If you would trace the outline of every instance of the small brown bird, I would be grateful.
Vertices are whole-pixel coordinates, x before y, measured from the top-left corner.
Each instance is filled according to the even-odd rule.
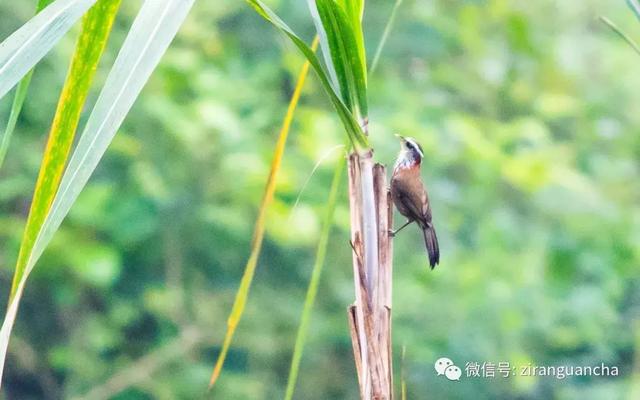
[[[421,146],[412,138],[395,135],[401,139],[401,149],[396,162],[391,180],[391,194],[393,202],[400,213],[407,218],[407,222],[401,227],[395,231],[389,231],[392,237],[405,227],[415,221],[423,232],[429,259],[429,263],[432,270],[439,262],[439,246],[434,226],[432,220],[432,214],[428,196],[421,178],[420,171],[421,162],[424,155]]]

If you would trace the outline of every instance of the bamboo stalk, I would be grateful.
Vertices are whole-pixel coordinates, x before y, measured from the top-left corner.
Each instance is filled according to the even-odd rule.
[[[380,164],[373,165],[372,154],[359,155],[354,153],[349,157],[349,180],[353,258],[354,283],[356,299],[354,304],[349,309],[348,316],[361,396],[362,400],[377,399],[389,400],[393,398],[391,343],[391,329],[392,243],[388,232],[392,224],[392,216],[386,180],[385,168]]]

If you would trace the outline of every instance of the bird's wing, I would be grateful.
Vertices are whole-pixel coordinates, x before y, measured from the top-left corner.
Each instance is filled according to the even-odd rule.
[[[425,222],[431,223],[432,219],[432,215],[430,203],[427,192],[426,191],[423,185],[422,196],[422,215],[424,216]]]
[[[408,218],[424,223],[431,221],[431,214],[430,207],[424,203],[426,194],[423,190],[422,193],[411,191],[403,190],[399,192],[399,200],[410,215],[407,215]]]

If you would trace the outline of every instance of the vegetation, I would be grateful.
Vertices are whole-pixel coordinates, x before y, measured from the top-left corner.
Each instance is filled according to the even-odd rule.
[[[428,184],[444,258],[436,271],[428,271],[420,236],[410,227],[394,240],[394,347],[397,394],[412,398],[632,398],[638,393],[640,189],[640,134],[638,54],[597,18],[605,16],[636,43],[640,37],[640,23],[624,2],[553,2],[404,0],[373,77],[367,83],[371,135],[367,140],[377,159],[391,165],[398,148],[393,132],[414,136],[425,150],[424,178]],[[201,398],[224,339],[225,324],[248,256],[254,226],[282,120],[304,61],[298,51],[244,2],[197,2],[115,137],[106,154],[33,271],[23,295],[9,349],[2,388],[6,398]],[[326,237],[327,202],[341,151],[319,165],[296,206],[292,207],[316,163],[345,139],[344,128],[316,75],[310,74],[294,119],[271,205],[265,216],[265,236],[250,296],[214,391],[216,398],[267,399],[284,397],[303,302],[321,237]],[[79,22],[38,65],[0,171],[0,282],[6,306],[48,134],[81,27]],[[294,395],[304,399],[357,398],[358,388],[345,312],[353,297],[347,190],[338,190],[334,219]],[[619,377],[533,377],[441,379],[433,370],[434,360],[445,355],[459,364],[508,361],[512,365],[617,365]],[[125,1],[121,5],[80,118],[81,136],[142,2]],[[304,1],[267,2],[309,44],[316,33]],[[375,50],[395,4],[369,1],[364,18],[365,48]],[[0,38],[5,39],[32,16],[36,2],[0,2]],[[14,94],[0,101],[0,133],[7,126]]]

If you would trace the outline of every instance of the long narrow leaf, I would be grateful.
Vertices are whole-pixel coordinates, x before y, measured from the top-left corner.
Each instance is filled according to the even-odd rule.
[[[25,270],[16,290],[15,295],[10,302],[0,334],[0,362],[3,367],[11,330],[16,316],[19,302],[27,279],[34,266],[84,186],[137,97],[180,27],[192,5],[194,0],[167,0],[165,1],[146,1],[134,22],[87,123],[81,138],[66,170],[50,210],[36,239]]]
[[[351,28],[353,31],[357,49],[361,63],[360,67],[364,74],[365,83],[366,85],[367,76],[366,53],[364,43],[364,36],[362,26],[362,21],[364,12],[365,0],[339,0],[339,3],[346,12]]]
[[[59,184],[75,135],[80,116],[100,59],[109,36],[121,0],[99,0],[84,17],[82,31],[78,40],[64,87],[61,93],[48,140],[35,189],[17,261],[12,283],[11,296],[13,296],[22,277],[35,240],[48,212]]]
[[[336,166],[327,203],[327,208],[317,249],[316,256],[308,289],[306,295],[301,318],[296,338],[285,395],[285,400],[292,400],[294,392],[305,343],[309,327],[311,316],[317,293],[326,255],[329,237],[333,223],[333,218],[337,201],[338,190],[346,162],[346,157],[341,157]]]
[[[368,111],[366,91],[367,86],[366,73],[366,62],[364,58],[364,47],[361,54],[360,47],[356,38],[356,30],[358,30],[358,37],[362,36],[360,19],[353,23],[341,5],[332,0],[314,0],[323,28],[326,33],[332,62],[336,72],[342,98],[348,108],[359,118],[366,118]]]
[[[352,89],[355,84],[350,68],[350,64],[347,59],[347,50],[343,45],[341,38],[342,33],[338,27],[336,22],[333,17],[333,11],[338,11],[339,7],[333,0],[329,0],[328,2],[313,0],[312,3],[316,3],[316,8],[320,22],[327,37],[328,50],[331,58],[331,64],[336,72],[339,90],[342,99],[348,109],[353,112],[357,104],[357,101],[352,94]],[[344,23],[347,18],[343,18]]]
[[[294,114],[298,104],[310,66],[310,62],[306,61],[303,66],[298,76],[296,85],[288,106],[284,120],[277,139],[270,171],[255,226],[251,246],[251,252],[244,271],[239,288],[236,294],[230,315],[227,322],[227,328],[221,352],[216,362],[209,384],[209,389],[213,386],[219,377],[236,329],[244,310],[260,253],[264,234],[267,210],[272,202],[275,193],[277,176],[279,172],[287,140]],[[318,44],[318,38],[315,38],[309,51],[315,52]]]
[[[352,6],[350,11],[352,24],[361,63],[362,63],[361,67],[362,69],[366,88],[367,82],[367,63],[365,46],[364,41],[364,34],[362,26],[362,22],[364,11],[364,0],[358,0],[350,2],[353,6],[357,4],[356,8]]]
[[[396,18],[397,12],[402,3],[402,0],[396,0],[386,25],[385,26],[383,33],[375,53],[372,63],[371,62],[370,74],[373,74],[375,71],[379,62],[383,49],[386,44],[387,40],[392,28]]]
[[[42,224],[44,215],[49,207],[58,184],[77,125],[81,108],[85,101],[94,72],[112,26],[119,1],[102,0],[85,15],[82,29],[65,84],[63,88],[47,145],[24,235],[19,254],[29,254],[36,236]],[[9,307],[0,334],[0,385],[12,326],[18,309],[19,299],[12,290]],[[24,273],[26,258],[19,256],[13,281],[20,275],[25,280]]]
[[[344,125],[351,143],[357,151],[363,151],[369,148],[368,140],[358,123],[351,112],[346,106],[334,89],[327,74],[322,67],[318,59],[310,47],[295,34],[277,15],[259,0],[246,0],[260,15],[288,36],[309,61],[311,66],[317,74],[323,87],[328,95],[337,112],[339,117]]]
[[[58,0],[39,13],[0,44],[0,98],[1,98],[44,57],[59,40],[88,9],[94,4],[97,0]]]
[[[607,18],[601,15],[600,20],[605,24],[615,33],[627,43],[636,53],[640,55],[640,46],[630,37],[620,29],[617,25]]]
[[[0,143],[0,168],[2,167],[13,132],[15,128],[25,100],[32,77],[34,69],[31,69],[20,82],[16,90],[5,132]],[[36,9],[36,14],[41,11],[54,0],[39,0]]]
[[[309,9],[320,41],[320,46],[325,66],[330,78],[335,92],[340,92],[340,88],[336,72],[331,58],[331,54],[328,42],[327,34],[323,26],[316,6],[315,5],[315,0],[308,0]]]

